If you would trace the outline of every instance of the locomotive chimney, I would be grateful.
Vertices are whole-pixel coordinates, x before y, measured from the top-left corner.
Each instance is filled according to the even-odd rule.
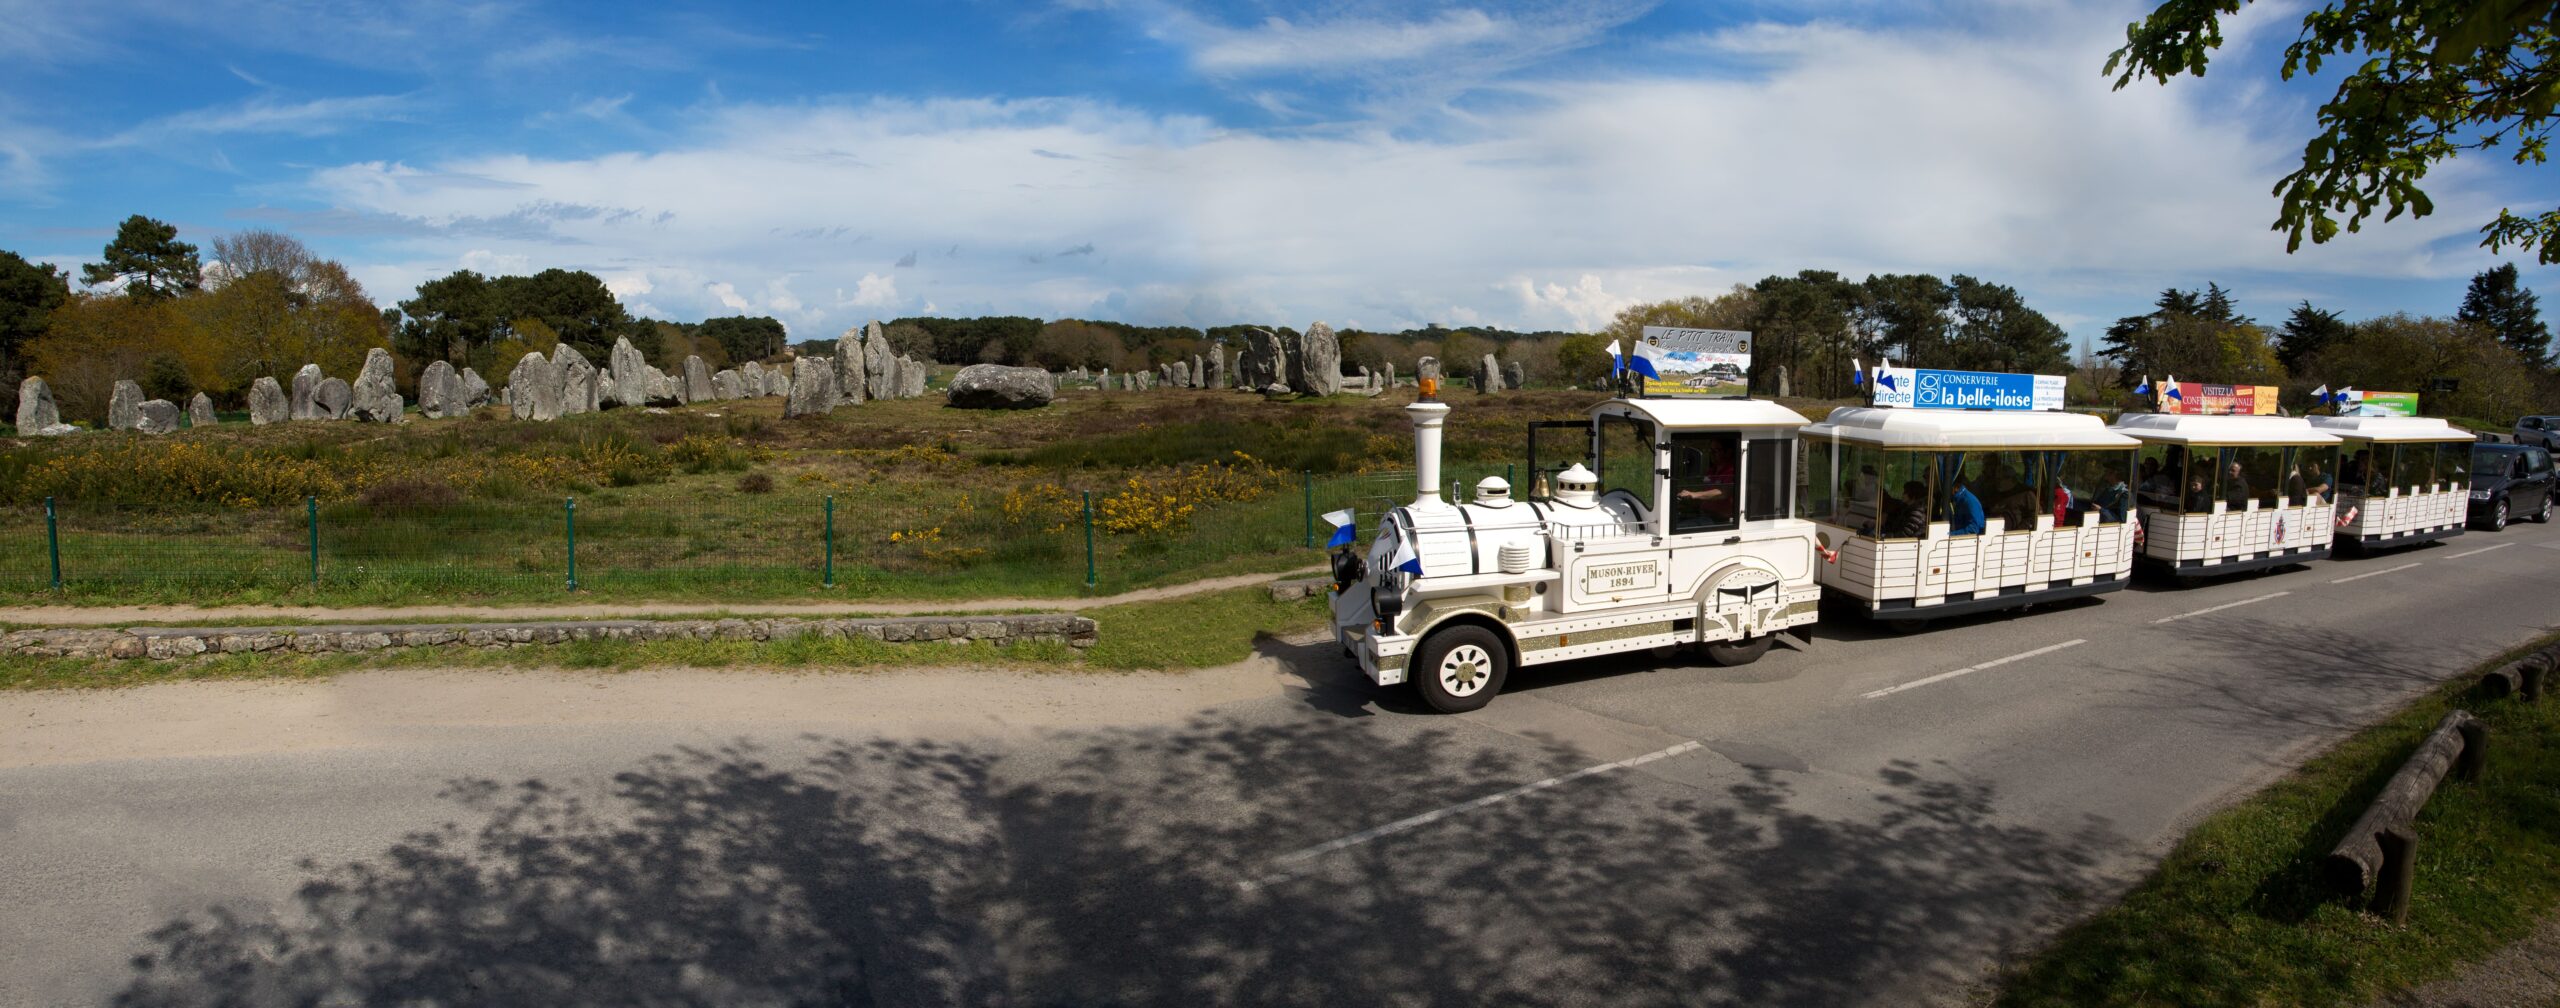
[[[1436,399],[1438,382],[1436,378],[1424,377],[1419,382],[1420,397],[1405,409],[1415,429],[1415,458],[1417,485],[1415,507],[1427,509],[1445,505],[1440,496],[1439,482],[1442,428],[1449,407]]]

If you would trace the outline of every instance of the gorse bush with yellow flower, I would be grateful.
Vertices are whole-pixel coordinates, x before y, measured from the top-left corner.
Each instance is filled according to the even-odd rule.
[[[46,498],[92,503],[147,504],[179,502],[244,507],[270,506],[301,501],[306,497],[337,498],[351,494],[379,475],[375,467],[357,462],[291,457],[281,453],[253,453],[197,442],[158,443],[138,440],[115,447],[54,456],[32,465],[8,496],[16,503],[32,502]]]

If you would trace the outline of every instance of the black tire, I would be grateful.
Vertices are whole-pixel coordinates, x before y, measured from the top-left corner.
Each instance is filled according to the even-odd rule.
[[[2537,511],[2531,520],[2539,524],[2548,524],[2552,518],[2552,504],[2549,491],[2547,491]]]
[[[1426,704],[1443,713],[1465,713],[1483,708],[1502,690],[1509,668],[1508,648],[1495,632],[1478,625],[1462,625],[1436,631],[1426,638],[1416,653],[1417,662],[1410,666],[1411,679]]]
[[[1716,665],[1724,667],[1737,667],[1750,664],[1763,656],[1770,648],[1774,641],[1774,634],[1762,634],[1740,640],[1732,640],[1708,643],[1704,647],[1706,657]]]
[[[2509,523],[2509,500],[2501,499],[2496,502],[2487,528],[2492,531],[2500,531],[2505,529]]]

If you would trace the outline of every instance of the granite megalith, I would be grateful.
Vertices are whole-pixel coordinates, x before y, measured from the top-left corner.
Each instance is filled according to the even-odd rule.
[[[19,436],[50,436],[74,432],[77,428],[61,422],[57,403],[47,383],[40,377],[29,376],[21,384],[15,422]]]
[[[158,435],[172,433],[179,429],[181,412],[176,404],[164,399],[152,399],[138,404],[136,408],[137,421],[133,429],[141,433]]]
[[[291,378],[290,414],[292,420],[308,420],[321,419],[317,405],[317,391],[325,376],[316,364],[304,364]]]
[[[144,400],[142,391],[138,383],[128,380],[118,380],[113,384],[108,411],[108,426],[110,430],[135,430],[141,422],[140,406]]]
[[[528,352],[510,373],[507,390],[512,414],[517,419],[544,421],[556,419],[560,414],[559,399],[561,388],[557,367],[540,352]]]
[[[1054,377],[1044,369],[978,364],[961,369],[952,379],[947,394],[947,403],[954,407],[976,409],[1025,409],[1046,406],[1053,400],[1057,389]]]
[[[281,386],[274,377],[262,376],[252,383],[248,396],[249,418],[252,424],[261,426],[285,421],[291,418],[289,399]]]
[[[397,390],[393,359],[387,350],[377,347],[369,350],[356,382],[350,388],[350,397],[346,414],[360,421],[388,423],[400,421],[406,402]]]

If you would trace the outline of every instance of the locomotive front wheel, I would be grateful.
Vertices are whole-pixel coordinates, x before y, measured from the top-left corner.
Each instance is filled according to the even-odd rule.
[[[1762,634],[1738,640],[1731,640],[1709,643],[1704,648],[1707,658],[1716,665],[1724,667],[1736,667],[1749,664],[1761,658],[1770,648],[1774,640],[1774,634]]]
[[[1464,713],[1482,708],[1500,691],[1508,673],[1508,649],[1496,633],[1479,626],[1463,625],[1436,632],[1426,639],[1418,654],[1414,680],[1424,702],[1442,713]]]

